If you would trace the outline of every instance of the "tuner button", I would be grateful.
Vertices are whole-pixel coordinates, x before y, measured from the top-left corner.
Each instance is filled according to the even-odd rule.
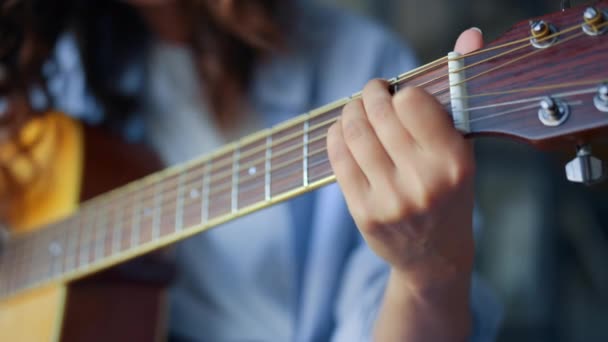
[[[588,146],[584,146],[578,149],[576,158],[575,158],[566,165],[566,174],[569,181],[577,183],[591,184],[602,180],[603,176],[604,168],[602,161],[592,156],[590,148]]]
[[[568,105],[564,102],[560,100],[547,96],[542,99],[539,104],[540,108],[538,112],[539,119],[544,125],[553,127],[558,126],[565,122],[569,115],[569,109]]]
[[[599,111],[606,112],[608,112],[608,83],[603,83],[598,87],[598,91],[596,96],[594,98],[594,103],[596,107]]]
[[[541,20],[538,21],[534,21],[530,23],[531,31],[531,37],[530,41],[533,46],[537,48],[546,48],[552,46],[557,40],[557,34],[553,37],[547,38],[558,32],[557,28],[553,25]]]
[[[598,90],[598,97],[602,100],[608,102],[608,83],[605,83],[601,85]]]
[[[603,17],[601,14],[597,9],[593,7],[590,7],[585,10],[584,15],[584,20],[587,24],[594,25],[598,24],[602,21]]]
[[[583,14],[584,24],[582,25],[583,31],[587,34],[591,36],[595,36],[606,33],[608,31],[608,27],[601,25],[604,27],[600,27],[601,24],[603,24],[608,16],[608,13],[600,11],[593,7],[588,7]]]
[[[538,38],[537,39],[545,37],[550,33],[549,27],[546,22],[542,21],[537,21],[532,23],[531,28],[531,32],[534,38]]]

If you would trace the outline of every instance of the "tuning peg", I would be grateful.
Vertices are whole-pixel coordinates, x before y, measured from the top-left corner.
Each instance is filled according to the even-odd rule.
[[[604,168],[602,161],[596,158],[591,155],[591,150],[589,146],[583,146],[578,149],[576,158],[575,158],[566,165],[566,171],[567,179],[572,182],[579,183],[590,184],[598,182],[603,178]]]

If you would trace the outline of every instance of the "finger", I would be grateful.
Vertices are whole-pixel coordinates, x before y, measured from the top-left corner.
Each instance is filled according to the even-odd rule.
[[[470,53],[483,47],[483,35],[481,30],[477,28],[472,28],[465,31],[459,36],[455,45],[455,51],[456,51],[462,54]]]
[[[411,156],[412,150],[413,139],[409,133],[403,126],[396,113],[393,103],[392,95],[388,92],[388,82],[383,80],[373,80],[368,83],[364,89],[362,95],[363,102],[368,119],[380,142],[395,165],[404,165]]]
[[[340,118],[336,123],[332,125],[328,131],[327,140],[328,155],[331,165],[341,189],[349,205],[357,205],[351,202],[364,198],[369,188],[369,184],[366,177],[352,155],[345,142]]]
[[[384,149],[369,122],[367,119],[362,101],[358,99],[352,101],[344,107],[342,118],[342,128],[345,142],[353,157],[366,177],[372,187],[377,186],[384,188],[388,185],[386,181],[394,168],[394,164]]]
[[[437,100],[425,91],[418,88],[406,88],[399,92],[392,98],[399,118],[405,128],[411,135],[415,141],[416,145],[423,149],[432,148],[437,148],[444,149],[454,143],[454,139],[462,138],[455,128],[451,119],[444,109],[437,101]]]

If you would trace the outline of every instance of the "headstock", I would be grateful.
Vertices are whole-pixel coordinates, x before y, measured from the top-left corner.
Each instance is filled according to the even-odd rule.
[[[546,147],[579,146],[578,158],[569,168],[569,177],[586,182],[595,180],[599,164],[590,157],[588,149],[581,147],[591,142],[608,139],[608,56],[608,0],[603,0],[591,6],[576,7],[517,24],[500,38],[479,51],[463,56],[467,91],[466,100],[471,135],[505,135]]]

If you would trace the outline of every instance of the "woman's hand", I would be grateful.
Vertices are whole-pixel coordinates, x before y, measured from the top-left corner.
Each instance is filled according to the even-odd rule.
[[[328,135],[329,157],[351,213],[360,231],[370,247],[393,267],[388,291],[393,291],[396,299],[417,298],[427,304],[436,300],[443,305],[443,295],[446,289],[458,289],[458,306],[467,306],[469,280],[471,275],[474,251],[472,228],[474,160],[471,146],[455,128],[451,118],[437,101],[423,90],[411,88],[405,89],[391,97],[386,81],[374,80],[366,85],[361,99],[352,101],[344,109],[342,118],[332,126]],[[457,51],[468,52],[480,47],[482,39],[479,30],[467,30],[460,38],[456,46]],[[390,336],[405,336],[398,333]]]

